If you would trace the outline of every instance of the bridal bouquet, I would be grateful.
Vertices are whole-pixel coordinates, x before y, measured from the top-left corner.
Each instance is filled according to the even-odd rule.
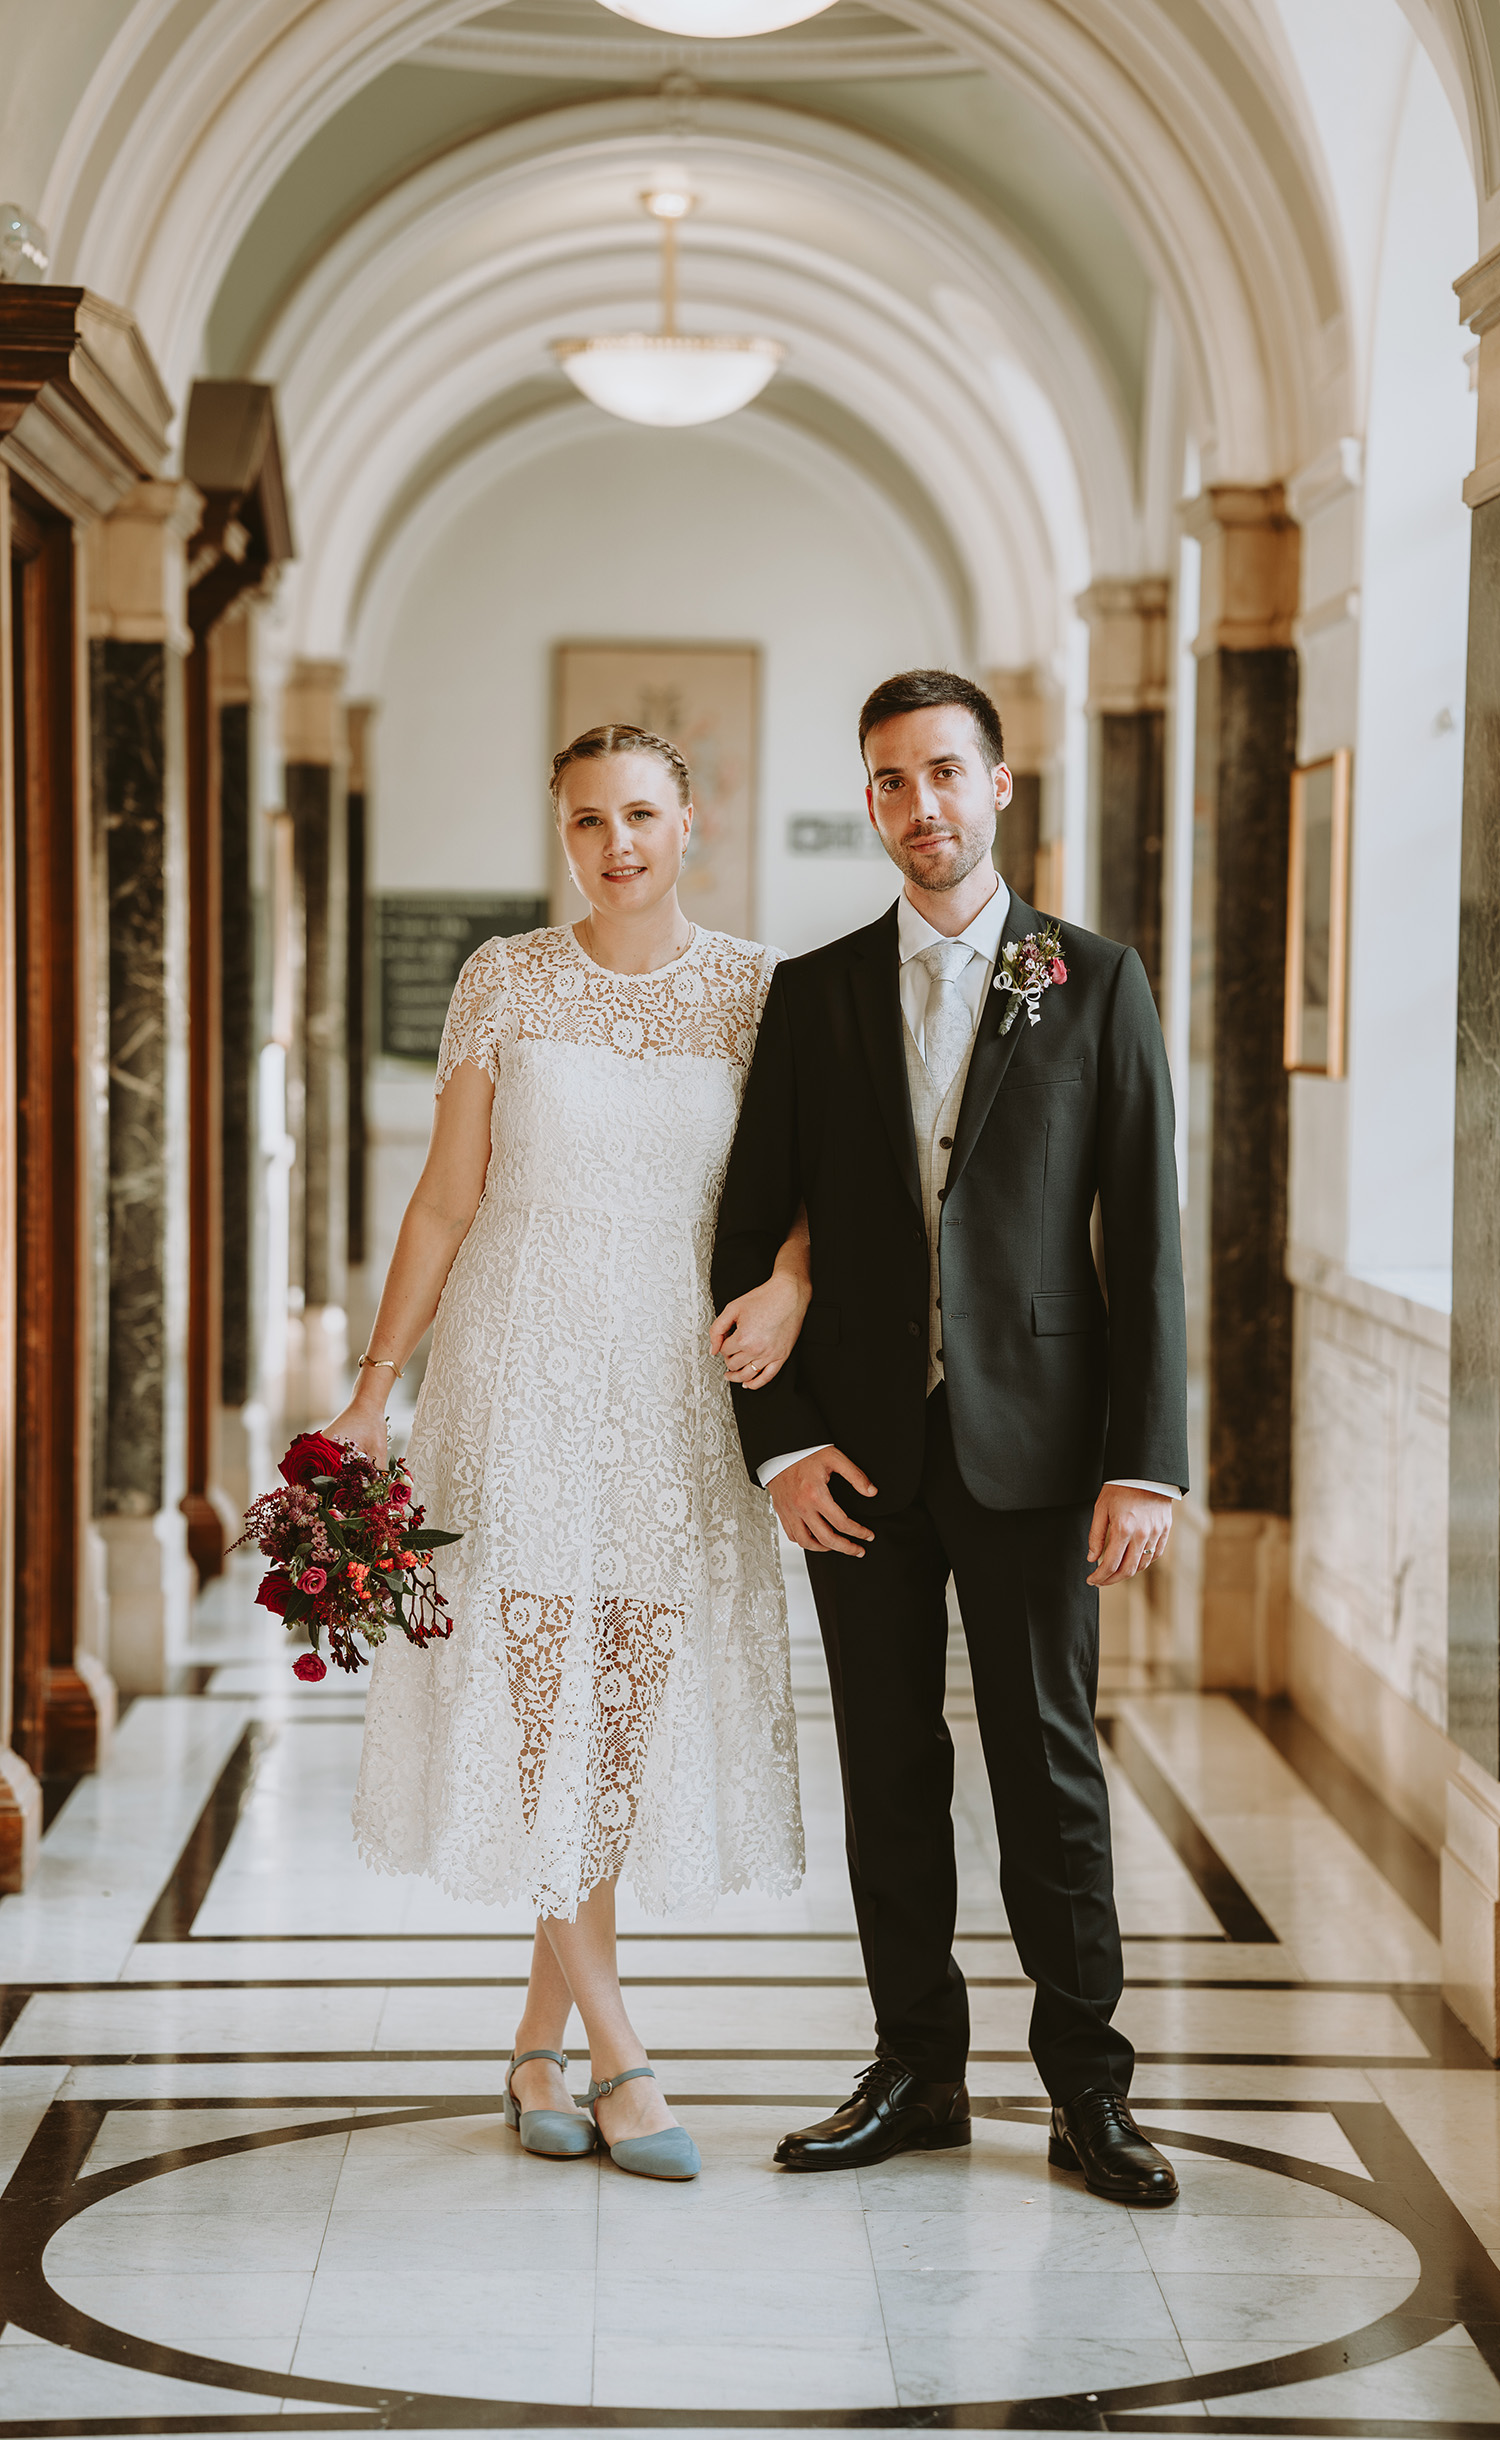
[[[428,1559],[431,1552],[462,1538],[456,1533],[424,1527],[425,1510],[413,1506],[410,1476],[399,1460],[382,1467],[359,1449],[312,1431],[295,1438],[279,1465],[285,1484],[250,1505],[239,1545],[252,1544],[274,1563],[259,1585],[256,1602],[284,1619],[289,1629],[305,1626],[312,1648],[293,1664],[298,1678],[316,1683],[328,1673],[319,1649],[326,1634],[329,1657],[336,1666],[352,1674],[369,1659],[357,1640],[374,1649],[395,1625],[419,1648],[452,1634],[453,1621]]]

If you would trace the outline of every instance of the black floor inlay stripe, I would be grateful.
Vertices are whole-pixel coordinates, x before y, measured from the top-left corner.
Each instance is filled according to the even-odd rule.
[[[1439,1858],[1429,1850],[1286,1698],[1274,1700],[1241,1691],[1233,1698],[1313,1793],[1321,1805],[1355,1841],[1433,1936],[1441,1937],[1441,1867]]]
[[[1159,1768],[1130,1724],[1120,1716],[1103,1716],[1098,1727],[1133,1788],[1168,1839],[1220,1923],[1227,1938],[1240,1944],[1276,1944],[1277,1936]]]
[[[258,1721],[249,1723],[221,1772],[178,1859],[138,1937],[142,1943],[187,1939],[230,1842],[254,1783],[260,1760],[277,1731]]]

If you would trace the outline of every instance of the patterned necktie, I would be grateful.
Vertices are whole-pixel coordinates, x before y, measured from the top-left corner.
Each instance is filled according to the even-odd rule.
[[[953,940],[932,943],[919,952],[919,962],[926,968],[929,979],[923,1026],[923,1059],[936,1091],[945,1093],[959,1067],[973,1032],[974,1018],[958,982],[975,952],[965,941]]]

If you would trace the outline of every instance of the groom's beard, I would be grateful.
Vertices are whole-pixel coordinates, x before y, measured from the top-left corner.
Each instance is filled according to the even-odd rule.
[[[957,887],[989,854],[990,840],[964,836],[946,839],[946,851],[921,855],[912,853],[912,846],[933,833],[919,832],[907,835],[897,842],[887,842],[887,852],[905,877],[921,888],[934,892],[945,892]]]

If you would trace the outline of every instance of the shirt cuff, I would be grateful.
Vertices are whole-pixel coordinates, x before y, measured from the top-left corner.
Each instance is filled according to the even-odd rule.
[[[1104,1487],[1132,1488],[1152,1493],[1177,1501],[1185,1497],[1182,1489],[1176,1485],[1133,1478],[1112,1478]]]
[[[815,1453],[818,1449],[834,1445],[830,1443],[823,1443],[779,1455],[761,1464],[757,1471],[760,1484],[764,1488],[768,1488],[775,1477],[805,1457]]]

